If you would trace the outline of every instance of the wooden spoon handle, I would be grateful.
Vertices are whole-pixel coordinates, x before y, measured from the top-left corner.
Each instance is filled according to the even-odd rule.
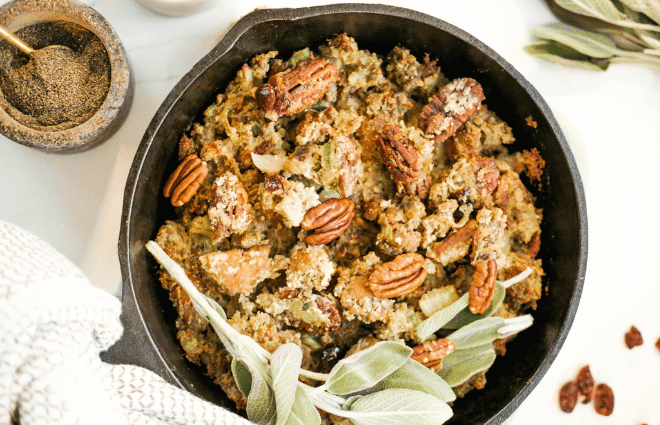
[[[14,46],[19,49],[27,55],[31,55],[35,50],[27,45],[6,28],[0,24],[0,36],[6,40]]]

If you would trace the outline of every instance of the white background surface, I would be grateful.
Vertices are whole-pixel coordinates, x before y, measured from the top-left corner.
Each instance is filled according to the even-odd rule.
[[[464,0],[460,1],[431,1],[385,2],[424,12],[464,29],[497,51],[531,82],[551,106],[572,147],[582,173],[587,197],[589,225],[589,258],[584,289],[578,313],[565,345],[543,380],[511,418],[510,424],[614,424],[621,425],[660,424],[660,353],[653,345],[660,336],[660,221],[656,216],[660,205],[660,132],[660,71],[633,65],[613,65],[607,72],[597,73],[561,67],[535,59],[522,51],[523,46],[533,41],[530,30],[537,25],[556,21],[541,0]],[[127,120],[111,139],[90,151],[74,154],[50,154],[26,147],[0,136],[0,217],[36,233],[77,264],[94,284],[114,293],[121,282],[117,250],[124,185],[135,151],[154,113],[178,80],[217,43],[236,20],[256,8],[296,7],[330,3],[295,0],[222,1],[202,13],[176,18],[157,15],[139,6],[134,0],[87,0],[117,31],[127,51],[135,77],[135,98]],[[557,393],[563,383],[572,379],[583,364],[590,364],[595,380],[609,384],[615,393],[615,412],[607,418],[595,414],[592,404],[578,405],[570,416],[558,410]],[[623,335],[633,323],[642,333],[646,344],[629,351],[623,343]]]

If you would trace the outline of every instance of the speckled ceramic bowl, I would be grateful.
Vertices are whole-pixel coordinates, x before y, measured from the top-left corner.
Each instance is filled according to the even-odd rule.
[[[382,5],[343,4],[299,9],[258,10],[241,19],[217,46],[178,83],[155,115],[137,151],[126,185],[119,248],[123,279],[124,324],[128,328],[125,337],[105,358],[110,361],[128,361],[151,368],[170,381],[214,403],[233,408],[221,389],[205,376],[202,370],[186,361],[175,335],[175,313],[166,291],[161,288],[156,275],[156,264],[143,245],[155,237],[159,226],[174,215],[173,209],[160,194],[165,180],[176,165],[177,144],[181,134],[222,91],[244,62],[256,54],[277,49],[282,57],[306,46],[316,47],[334,34],[345,32],[354,37],[360,47],[383,54],[399,43],[409,48],[419,56],[427,52],[438,60],[447,78],[473,77],[483,85],[487,105],[509,124],[520,143],[511,149],[537,148],[546,161],[542,191],[535,193],[544,212],[542,249],[539,254],[543,261],[549,291],[539,302],[533,327],[523,332],[507,346],[507,355],[498,358],[487,374],[488,382],[485,389],[471,392],[453,404],[454,416],[448,424],[498,424],[508,417],[538,383],[555,358],[567,335],[579,302],[586,265],[587,247],[587,220],[583,189],[575,162],[562,133],[544,100],[522,75],[495,52],[467,33],[441,20],[409,10]],[[525,118],[530,116],[538,123],[536,129],[526,124]]]
[[[122,123],[130,108],[132,98],[133,86],[129,62],[119,37],[103,16],[90,7],[76,0],[15,0],[0,6],[0,23],[13,32],[29,26],[41,23],[62,20],[76,23],[96,34],[102,42],[108,54],[111,65],[110,87],[103,103],[90,119],[81,124],[69,129],[60,131],[42,131],[24,125],[14,119],[5,109],[0,108],[0,133],[10,139],[27,146],[54,152],[75,152],[90,148],[107,139]]]

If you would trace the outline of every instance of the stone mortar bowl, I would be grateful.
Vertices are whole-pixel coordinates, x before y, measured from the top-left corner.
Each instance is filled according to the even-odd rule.
[[[282,57],[307,46],[314,48],[335,34],[345,32],[354,37],[360,47],[384,54],[399,43],[405,46],[420,58],[425,52],[436,58],[447,78],[474,77],[484,86],[487,105],[511,126],[518,141],[510,148],[514,151],[536,147],[546,161],[541,191],[534,191],[544,212],[542,246],[540,253],[546,272],[545,283],[550,286],[533,313],[534,325],[507,345],[507,355],[498,358],[486,375],[488,382],[484,390],[474,390],[453,404],[454,416],[447,424],[499,424],[509,416],[540,381],[557,355],[570,329],[581,295],[587,255],[587,224],[585,198],[576,164],[564,137],[547,104],[525,78],[493,50],[460,29],[433,17],[405,9],[371,4],[342,4],[298,9],[256,10],[240,20],[214,49],[196,65],[174,88],[155,115],[138,148],[126,185],[119,243],[119,255],[123,279],[123,322],[126,329],[123,339],[104,355],[105,361],[134,363],[152,369],[169,381],[205,399],[234,410],[222,390],[211,382],[202,369],[187,362],[176,338],[174,309],[156,276],[157,264],[145,249],[145,243],[155,238],[159,226],[175,215],[173,209],[161,194],[164,182],[177,164],[177,147],[180,136],[191,123],[201,119],[201,113],[227,85],[244,62],[256,54],[277,49]],[[526,124],[525,118],[531,116],[538,123],[536,129]]]
[[[0,133],[12,140],[24,145],[52,152],[74,152],[84,150],[96,145],[109,138],[125,119],[131,104],[133,91],[132,76],[127,56],[119,37],[103,16],[90,7],[75,0],[14,0],[0,7],[0,23],[12,32],[16,32],[22,28],[41,23],[61,20],[75,23],[93,32],[102,41],[110,59],[111,68],[110,87],[104,102],[92,117],[78,126],[63,131],[45,131],[33,129],[20,123],[10,116],[4,109],[0,108]]]

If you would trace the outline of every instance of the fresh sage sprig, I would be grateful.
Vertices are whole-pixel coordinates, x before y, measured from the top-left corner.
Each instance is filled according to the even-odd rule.
[[[643,22],[640,22],[641,18],[635,14],[629,12],[632,11],[645,14],[657,23],[660,23],[660,6],[656,0],[619,0],[616,2],[609,0],[555,0],[556,4],[569,11],[577,14],[599,19],[605,22],[627,28],[660,32],[660,27]]]
[[[462,384],[475,374],[489,368],[494,362],[496,355],[492,343],[497,339],[504,338],[517,333],[529,327],[533,322],[532,315],[526,315],[507,319],[499,317],[490,317],[477,320],[446,336],[456,344],[456,349],[443,359],[442,368],[437,372],[449,386],[453,387]]]
[[[148,241],[146,248],[189,295],[196,310],[211,323],[225,347],[233,357],[231,369],[239,390],[247,399],[247,413],[250,420],[259,424],[270,425],[319,425],[321,420],[317,407],[332,414],[350,419],[355,425],[412,424],[441,424],[452,416],[453,412],[447,403],[455,399],[453,391],[441,377],[410,358],[411,348],[397,342],[383,341],[338,362],[329,374],[314,373],[301,368],[303,354],[301,348],[294,344],[283,344],[272,355],[251,338],[238,332],[226,322],[226,314],[216,302],[200,293],[179,265],[173,260],[153,241]],[[315,388],[300,382],[299,375],[324,382],[321,386]]]
[[[448,329],[457,329],[467,325],[479,319],[491,316],[503,302],[507,288],[527,278],[533,270],[527,267],[524,271],[513,277],[502,282],[496,282],[495,293],[489,307],[483,314],[477,315],[470,312],[468,307],[469,303],[469,294],[465,293],[457,300],[448,306],[439,310],[420,323],[416,329],[418,337],[422,339],[426,339],[439,330],[443,328]]]
[[[640,63],[660,69],[660,0],[554,0],[547,0],[560,17],[569,17],[564,19],[572,24],[558,23],[543,25],[533,29],[532,33],[543,41],[526,46],[524,50],[533,55],[552,62],[593,70],[604,71],[613,63],[622,62]]]

